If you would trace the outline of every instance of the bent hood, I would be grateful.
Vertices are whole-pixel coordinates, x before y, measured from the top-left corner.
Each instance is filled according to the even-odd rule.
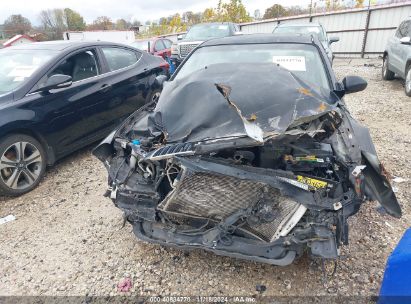
[[[227,64],[211,65],[184,78],[172,81],[165,86],[156,108],[152,114],[150,127],[161,128],[167,143],[188,142],[195,142],[213,139],[224,139],[236,137],[249,137],[258,142],[262,142],[266,139],[283,133],[291,127],[314,119],[336,109],[333,105],[336,99],[333,93],[307,84],[287,70],[275,65],[259,64]]]

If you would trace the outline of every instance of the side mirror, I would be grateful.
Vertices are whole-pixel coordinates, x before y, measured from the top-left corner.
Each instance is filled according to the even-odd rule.
[[[44,85],[40,89],[40,91],[48,91],[54,89],[58,89],[68,87],[72,85],[72,77],[68,75],[58,74],[56,74],[49,77]]]
[[[406,44],[410,45],[411,43],[411,38],[409,37],[403,37],[400,39],[400,43],[405,44]]]
[[[177,40],[182,40],[183,39],[185,35],[180,34],[178,35],[177,36]]]
[[[165,83],[168,79],[168,76],[164,75],[158,75],[155,79],[155,86],[160,88],[164,88],[163,87]]]
[[[335,42],[338,42],[340,40],[339,37],[330,37],[329,40],[330,45],[331,44]]]
[[[367,87],[367,83],[363,78],[356,76],[346,76],[342,81],[344,88],[345,94],[353,93],[358,92],[363,90]]]

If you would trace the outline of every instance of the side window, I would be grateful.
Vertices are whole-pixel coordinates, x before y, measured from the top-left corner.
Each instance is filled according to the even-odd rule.
[[[398,27],[396,31],[395,36],[398,38],[402,38],[401,33],[401,28],[404,22],[402,22]]]
[[[62,74],[71,76],[73,82],[85,79],[99,75],[99,70],[97,60],[97,56],[94,50],[89,50],[87,51],[81,52],[71,56],[66,59],[50,72],[47,75],[46,79],[51,76],[57,74]]]
[[[403,37],[409,37],[411,33],[410,31],[411,21],[406,21],[404,27],[403,33]]]
[[[155,43],[154,47],[154,51],[161,51],[165,49],[164,45],[162,41],[163,40],[157,40]]]
[[[102,51],[106,59],[110,71],[115,71],[132,65],[136,63],[141,56],[142,55],[132,50],[115,47],[101,47]]]
[[[165,48],[169,49],[167,48],[171,48],[172,42],[172,41],[167,39],[163,39],[163,44],[164,42]]]
[[[409,36],[409,31],[410,21],[403,21],[398,28],[396,35],[399,38],[405,37]]]

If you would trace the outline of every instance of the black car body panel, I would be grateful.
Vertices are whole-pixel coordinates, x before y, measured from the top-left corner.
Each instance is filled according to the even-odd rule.
[[[172,81],[166,85],[157,105],[148,105],[132,115],[93,152],[107,166],[109,189],[107,194],[124,213],[125,219],[130,222],[137,237],[152,242],[184,248],[201,248],[215,253],[283,266],[289,264],[306,249],[314,256],[325,258],[338,258],[338,247],[348,243],[348,217],[356,213],[365,199],[377,199],[390,215],[401,217],[401,209],[378,160],[368,131],[353,119],[339,96],[343,95],[340,84],[335,81],[329,62],[325,60],[333,90],[329,91],[308,85],[291,72],[275,65],[245,64],[241,65],[225,64],[212,65],[185,78]],[[227,40],[239,39],[243,43],[258,43],[259,37],[227,38],[204,44],[227,43]],[[320,43],[315,41],[282,37],[297,43]],[[268,35],[261,40],[278,40]]]
[[[100,42],[73,42],[46,42],[14,47],[17,50],[49,50],[55,54],[50,60],[32,74],[28,80],[11,92],[0,96],[0,138],[10,134],[17,133],[29,134],[40,140],[47,150],[49,164],[79,148],[103,138],[123,120],[137,109],[146,103],[151,92],[157,88],[155,80],[156,76],[166,73],[161,66],[162,59],[139,51],[131,47],[119,44]],[[88,50],[95,52],[98,61],[99,75],[74,82],[69,87],[47,91],[41,91],[39,85],[46,78],[47,74],[67,58],[73,55]],[[128,50],[141,57],[135,64],[118,70],[110,71],[105,57],[101,50],[102,47],[118,48]]]

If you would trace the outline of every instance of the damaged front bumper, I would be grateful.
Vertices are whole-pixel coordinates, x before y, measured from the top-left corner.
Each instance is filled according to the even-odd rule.
[[[367,129],[359,125],[341,105],[333,107],[324,104],[324,96],[317,97],[305,88],[297,90],[292,114],[284,107],[280,116],[265,117],[264,105],[273,109],[273,101],[256,103],[259,108],[244,110],[249,104],[242,103],[240,94],[231,99],[231,87],[210,82],[204,85],[200,82],[194,82],[199,91],[213,90],[213,98],[207,100],[217,100],[213,109],[215,116],[204,113],[206,119],[192,113],[193,119],[182,122],[167,108],[173,106],[172,102],[161,103],[154,109],[148,106],[136,112],[114,133],[92,152],[105,164],[109,174],[109,196],[131,224],[137,237],[146,241],[188,249],[199,248],[223,255],[283,266],[291,263],[305,252],[320,258],[337,258],[340,245],[348,244],[348,218],[357,212],[366,199],[377,199],[392,216],[401,217],[401,210],[387,178],[383,172]],[[185,102],[180,95],[176,95],[175,103]],[[258,117],[251,113],[263,113]]]

